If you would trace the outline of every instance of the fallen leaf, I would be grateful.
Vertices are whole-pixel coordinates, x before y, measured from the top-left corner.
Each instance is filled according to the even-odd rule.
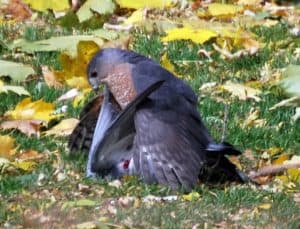
[[[8,61],[0,60],[0,67],[1,65],[0,72],[0,76],[10,76],[11,79],[15,81],[21,81],[25,80],[28,76],[35,73],[32,67],[27,65],[21,64],[23,63],[19,63]]]
[[[16,158],[23,161],[37,161],[45,157],[46,154],[44,153],[40,153],[34,150],[28,150],[24,152],[18,154]]]
[[[76,56],[77,46],[77,44],[81,41],[92,41],[98,45],[98,46],[102,46],[104,42],[102,41],[104,40],[99,37],[94,35],[72,35],[68,36],[64,36],[52,37],[48,39],[44,40],[41,40],[32,42],[22,39],[15,40],[12,44],[8,45],[8,48],[12,50],[16,48],[20,48],[20,52],[21,51],[29,53],[39,52],[60,51],[66,51],[72,56]],[[86,50],[87,53],[90,50]]]
[[[160,61],[162,66],[169,71],[175,75],[178,75],[175,70],[175,67],[174,66],[168,58],[167,53],[164,53],[162,56]]]
[[[137,24],[144,21],[145,19],[145,10],[141,8],[142,9],[139,9],[133,12],[130,17],[129,17],[125,20],[122,22],[126,25],[128,25]]]
[[[12,157],[15,153],[14,142],[15,144],[15,139],[7,135],[0,135],[0,140],[1,144],[0,151],[0,157],[5,157],[3,158],[11,159]]]
[[[31,8],[35,10],[44,12],[50,9],[56,11],[62,11],[66,10],[70,8],[69,1],[67,0],[49,0],[45,1],[27,0],[23,0],[23,1],[31,6]]]
[[[41,120],[15,120],[11,121],[5,121],[0,124],[0,128],[5,130],[6,129],[17,129],[28,136],[35,135],[39,135],[39,130],[41,126],[42,122]]]
[[[275,165],[280,165],[284,163],[285,161],[289,159],[289,154],[283,154],[281,155],[276,159],[272,161],[272,164]]]
[[[212,3],[208,5],[208,10],[209,14],[216,17],[221,16],[231,16],[236,14],[242,11],[243,9],[243,7],[238,5],[228,4]]]
[[[300,65],[291,65],[287,67],[283,74],[285,77],[280,83],[280,84],[288,94],[289,94],[300,97]]]
[[[300,104],[300,97],[298,96],[293,96],[293,97],[283,100],[280,102],[272,106],[269,110],[273,110],[279,107],[286,106],[296,106]]]
[[[96,0],[86,0],[77,12],[76,15],[78,16],[79,22],[82,22],[91,18],[94,14],[93,12],[96,12],[100,14],[110,14],[114,12],[115,6],[114,2],[111,0],[100,0],[102,1]]]
[[[24,87],[20,86],[14,86],[8,85],[4,85],[3,81],[0,80],[0,93],[8,93],[8,91],[14,92],[15,93],[19,95],[27,95],[29,96],[30,94]]]
[[[65,119],[60,121],[60,123],[51,128],[51,129],[44,132],[47,135],[64,136],[69,136],[72,132],[79,122],[79,120],[74,118],[68,118],[70,119]]]
[[[63,87],[63,84],[56,79],[56,76],[54,72],[50,70],[48,66],[42,66],[42,72],[44,79],[46,83],[49,87],[53,87],[57,89]]]
[[[36,165],[36,162],[32,161],[13,161],[15,162],[11,162],[11,166],[12,164],[15,168],[23,170],[29,172],[27,171],[32,171]]]
[[[84,222],[76,225],[76,228],[79,229],[94,229],[98,228],[98,225],[93,221],[87,221],[89,222]]]
[[[99,49],[99,46],[95,42],[91,41],[80,41],[77,46],[77,54],[75,58],[71,56],[66,53],[61,53],[60,59],[62,67],[62,71],[56,71],[55,74],[57,79],[61,82],[65,82],[68,86],[77,88],[82,89],[92,89],[87,79],[86,73],[86,69],[88,64],[92,58]]]
[[[273,206],[269,203],[264,203],[266,204],[262,204],[257,207],[260,209],[267,210],[271,208]]]
[[[6,5],[6,7],[4,7],[0,10],[7,16],[8,15],[13,19],[15,19],[19,21],[23,21],[26,19],[30,18],[32,14],[32,12],[30,8],[20,0],[11,0],[6,3],[8,4],[3,3],[3,0],[1,3],[2,5]]]
[[[74,99],[77,95],[79,95],[80,92],[79,91],[77,88],[74,88],[68,91],[64,94],[59,97],[58,100],[59,101],[65,101]]]
[[[200,194],[197,192],[192,192],[188,194],[182,196],[183,199],[187,201],[194,201],[199,199],[200,198]]]
[[[164,8],[172,5],[172,0],[153,0],[149,1],[145,0],[137,0],[139,1],[133,0],[116,0],[117,4],[122,8],[140,9],[141,8]]]
[[[185,27],[181,28],[176,28],[168,30],[166,30],[167,35],[166,36],[161,38],[161,39],[163,42],[167,42],[177,40],[191,40],[196,43],[202,44],[211,39],[212,38],[216,37],[217,35],[218,34],[213,31],[208,29],[201,29],[195,30],[190,28]]]
[[[30,98],[26,98],[17,104],[14,110],[7,111],[4,116],[8,118],[11,120],[41,120],[47,123],[51,120],[56,118],[60,116],[61,115],[57,115],[53,114],[54,110],[54,104],[45,102],[41,99],[37,101],[32,102]]]
[[[237,97],[241,100],[253,99],[257,102],[259,102],[261,99],[256,95],[258,95],[262,92],[260,90],[245,86],[241,84],[233,83],[231,81],[227,81],[224,85],[220,86],[225,90],[226,90],[232,94],[232,96],[236,96]]]
[[[259,117],[260,110],[252,107],[249,113],[247,114],[245,119],[243,123],[242,122],[242,127],[246,127],[249,128],[253,127],[260,128],[266,125],[267,122],[266,119],[261,119],[257,118]]]

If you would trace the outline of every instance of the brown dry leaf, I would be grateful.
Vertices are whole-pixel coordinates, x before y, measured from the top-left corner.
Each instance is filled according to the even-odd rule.
[[[0,135],[0,141],[1,145],[0,150],[0,157],[5,157],[3,158],[11,159],[15,153],[15,146],[14,148],[15,139],[7,135]]]
[[[47,123],[51,120],[61,116],[59,115],[55,115],[54,112],[55,105],[51,103],[47,103],[45,102],[41,99],[37,101],[32,102],[30,98],[26,98],[17,104],[14,110],[7,111],[4,116],[11,120],[41,120]]]
[[[6,6],[2,9],[3,14],[4,13],[6,18],[15,19],[19,21],[23,21],[26,19],[30,18],[32,14],[32,12],[30,8],[20,0],[10,0]],[[2,2],[1,4],[3,4]]]
[[[17,129],[28,136],[34,135],[38,135],[39,137],[39,130],[41,126],[42,122],[41,120],[15,120],[13,121],[5,121],[1,123],[0,128],[5,130],[6,129]]]
[[[24,161],[37,161],[45,157],[46,154],[44,153],[40,153],[34,150],[28,150],[26,151],[21,153],[17,155],[17,159]]]
[[[241,100],[253,99],[254,100],[258,103],[261,99],[257,96],[262,92],[260,90],[253,88],[241,84],[230,82],[232,81],[228,81],[223,85],[222,84],[221,88],[231,93],[233,97],[234,96],[237,97]]]
[[[71,118],[67,119],[61,120],[61,122],[53,127],[49,130],[45,132],[43,132],[47,135],[65,136],[66,136],[70,135],[79,122],[79,120],[74,118]]]
[[[57,80],[56,76],[54,72],[50,70],[48,66],[42,66],[42,72],[44,79],[46,83],[49,87],[53,87],[57,89],[63,87],[63,84]]]
[[[237,168],[241,170],[242,170],[242,167],[239,157],[235,156],[230,156],[228,157],[231,162],[235,165],[236,165]]]
[[[249,128],[253,127],[260,128],[266,125],[267,121],[264,119],[258,119],[260,111],[259,109],[255,108],[251,108],[250,112],[246,115],[246,118],[242,124],[242,127],[246,127]]]

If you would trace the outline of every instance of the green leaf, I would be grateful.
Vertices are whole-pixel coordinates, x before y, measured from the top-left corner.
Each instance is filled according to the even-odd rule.
[[[110,14],[114,12],[115,6],[115,5],[112,0],[100,0],[102,1],[96,0],[87,0],[81,7],[78,11],[77,14],[79,21],[81,22],[85,21],[89,19],[93,16],[93,12],[96,12],[100,14]]]
[[[100,37],[92,35],[75,35],[71,36],[50,37],[49,39],[32,42],[27,41],[23,39],[15,40],[12,44],[8,45],[8,48],[12,50],[16,48],[20,48],[22,50],[21,51],[29,53],[40,52],[45,51],[43,52],[52,51],[66,51],[70,53],[70,55],[75,56],[76,54],[77,47],[77,43],[80,41],[94,41],[97,45],[102,46],[104,42],[103,41]]]
[[[82,199],[77,201],[76,202],[76,206],[95,206],[96,204],[96,202],[88,199]]]
[[[300,96],[300,65],[292,65],[288,66],[283,75],[287,77],[280,82],[280,83],[286,92],[287,93],[296,96]]]
[[[35,73],[32,67],[27,65],[21,64],[23,63],[19,63],[8,61],[0,60],[0,67],[1,65],[0,72],[0,76],[9,76],[15,81],[22,81],[26,79],[28,75],[33,74]]]

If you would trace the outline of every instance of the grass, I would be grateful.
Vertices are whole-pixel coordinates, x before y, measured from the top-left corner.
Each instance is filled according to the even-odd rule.
[[[231,226],[248,227],[300,228],[300,207],[293,199],[293,193],[283,192],[273,192],[270,188],[266,190],[250,185],[232,185],[208,187],[202,184],[194,190],[200,193],[200,199],[189,201],[181,199],[175,201],[154,203],[141,201],[142,198],[151,194],[160,196],[173,194],[167,188],[154,185],[148,186],[135,179],[124,180],[120,188],[111,187],[106,180],[94,181],[84,178],[85,156],[70,158],[66,147],[66,138],[40,137],[27,137],[16,131],[2,131],[1,134],[9,134],[15,138],[21,149],[33,149],[43,153],[56,151],[56,154],[51,154],[47,160],[41,163],[30,173],[0,174],[0,225],[12,226],[21,225],[32,227],[42,223],[36,215],[41,213],[50,218],[48,224],[57,227],[64,225],[73,225],[93,220],[98,226],[119,225],[134,227],[190,228],[194,225],[201,227],[227,227]],[[142,33],[136,33],[132,48],[138,52],[151,57],[158,61],[162,53],[167,50],[168,57],[174,64],[179,75],[185,78],[195,91],[200,94],[199,89],[204,83],[215,81],[221,84],[228,80],[239,82],[259,79],[261,69],[268,63],[272,69],[284,67],[291,63],[299,63],[300,60],[294,59],[293,53],[295,40],[287,34],[288,26],[283,23],[270,28],[262,27],[254,28],[253,32],[267,45],[255,55],[231,60],[222,60],[218,54],[213,54],[213,63],[196,53],[201,48],[212,50],[211,43],[204,46],[194,45],[187,41],[172,42],[167,45],[161,43],[158,35],[147,36]],[[294,109],[286,108],[269,111],[271,107],[286,97],[281,91],[268,85],[262,85],[263,91],[260,102],[231,100],[226,140],[237,146],[242,150],[251,149],[257,161],[263,151],[273,147],[281,147],[283,152],[300,155],[300,124],[289,122]],[[224,111],[224,104],[215,100],[213,96],[203,95],[199,102],[199,109],[206,124],[216,140],[220,140]],[[41,78],[25,84],[26,89],[30,91],[33,100],[42,98],[49,102],[53,102],[66,90],[56,90],[47,87]],[[41,65],[47,65],[56,69],[60,68],[57,52],[37,53],[31,56],[24,56],[21,61],[32,64],[39,74]],[[260,128],[241,128],[242,124],[253,107],[261,109],[259,118],[267,119],[267,126]],[[55,29],[25,28],[24,37],[29,40],[43,39],[56,34]],[[6,111],[13,108],[23,98],[12,94],[0,94],[0,117]],[[89,199],[95,201],[95,206],[76,206],[66,211],[62,210],[63,203],[80,199]],[[5,48],[0,47],[0,59],[16,60],[15,55]],[[1,27],[0,32],[0,39],[8,39],[15,29],[10,27]],[[134,203],[120,205],[120,198],[126,196],[136,196]],[[69,103],[68,117],[77,117],[81,109],[73,109]],[[248,159],[242,156],[241,159],[244,169],[254,168]],[[57,182],[57,172],[66,173],[67,178]],[[279,55],[277,49],[285,47]],[[228,99],[228,94],[224,93],[220,95]],[[78,187],[86,186],[85,192]],[[293,190],[299,191],[299,184]],[[62,166],[58,171],[58,162]],[[58,107],[63,103],[56,103]]]

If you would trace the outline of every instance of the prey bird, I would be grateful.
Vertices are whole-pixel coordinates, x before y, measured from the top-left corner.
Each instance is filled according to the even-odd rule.
[[[197,108],[197,97],[191,87],[155,62],[151,59],[134,52],[125,50],[108,48],[100,50],[93,58],[88,66],[88,79],[93,88],[97,88],[102,84],[106,85],[104,92],[87,105],[81,116],[81,121],[72,134],[69,141],[69,146],[72,152],[81,149],[89,150],[87,169],[87,175],[104,177],[119,178],[125,175],[135,175],[147,183],[157,183],[168,186],[174,189],[183,188],[189,192],[199,181],[216,182],[232,181],[241,182],[247,181],[247,177],[230,162],[225,155],[239,155],[240,151],[227,142],[216,143],[203,123]]]

